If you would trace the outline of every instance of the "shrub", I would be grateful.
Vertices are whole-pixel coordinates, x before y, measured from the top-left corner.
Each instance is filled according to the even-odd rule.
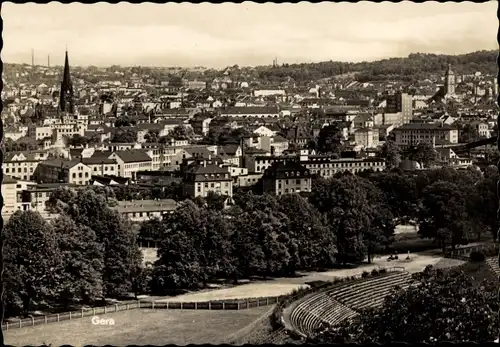
[[[472,251],[469,256],[469,260],[472,262],[481,262],[485,261],[485,257],[484,253],[477,251]]]
[[[369,272],[365,271],[364,270],[361,276],[363,278],[367,278],[369,276]]]
[[[379,274],[383,274],[387,273],[387,270],[384,268],[382,268],[379,270]]]
[[[371,271],[371,275],[374,276],[378,275],[379,273],[380,272],[376,269],[374,269]]]

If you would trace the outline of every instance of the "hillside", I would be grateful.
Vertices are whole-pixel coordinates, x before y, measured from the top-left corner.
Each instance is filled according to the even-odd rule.
[[[312,81],[324,78],[338,77],[355,73],[355,78],[359,81],[371,81],[394,80],[411,81],[420,80],[434,76],[442,76],[448,64],[452,65],[456,74],[472,74],[478,71],[484,74],[497,74],[497,66],[496,62],[498,51],[481,51],[459,55],[443,55],[416,53],[412,54],[405,58],[392,58],[371,62],[351,63],[331,61],[327,62],[300,64],[284,64],[278,67],[257,67],[260,77],[265,80],[272,81],[286,80],[290,78],[298,82],[303,81]]]

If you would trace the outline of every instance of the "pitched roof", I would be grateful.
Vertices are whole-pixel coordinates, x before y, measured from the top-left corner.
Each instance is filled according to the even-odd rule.
[[[49,166],[62,168],[67,169],[69,169],[79,164],[81,160],[75,160],[55,159],[50,159],[52,160],[47,160],[40,163],[39,165]]]
[[[117,156],[123,160],[123,162],[128,163],[143,162],[147,162],[152,161],[152,158],[143,150],[128,150],[124,151],[118,151],[114,152]]]

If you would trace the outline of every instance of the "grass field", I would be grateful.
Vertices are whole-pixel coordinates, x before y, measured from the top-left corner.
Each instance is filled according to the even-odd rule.
[[[111,345],[122,346],[135,344],[142,345],[150,344],[155,345],[171,344],[180,345],[209,343],[214,344],[226,343],[230,340],[236,339],[239,333],[243,333],[247,326],[258,321],[261,317],[270,313],[272,306],[237,311],[167,310],[136,309],[98,316],[105,319],[110,318],[114,319],[115,325],[93,325],[90,317],[62,322],[10,330],[5,332],[5,343],[16,346],[50,344],[54,346],[69,344],[74,346],[93,345]]]

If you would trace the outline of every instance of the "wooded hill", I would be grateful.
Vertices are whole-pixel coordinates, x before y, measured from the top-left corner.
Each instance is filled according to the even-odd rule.
[[[458,55],[442,55],[418,53],[411,54],[405,58],[393,58],[370,62],[352,63],[331,61],[327,62],[300,64],[286,64],[276,67],[257,67],[261,79],[271,81],[287,80],[291,78],[297,82],[306,81],[315,81],[325,78],[339,77],[345,74],[354,73],[356,80],[363,82],[368,81],[396,80],[409,81],[422,80],[437,75],[442,76],[448,64],[451,64],[456,74],[472,74],[479,71],[483,74],[496,75],[497,71],[497,58],[498,52],[494,50],[488,51],[482,51]]]

